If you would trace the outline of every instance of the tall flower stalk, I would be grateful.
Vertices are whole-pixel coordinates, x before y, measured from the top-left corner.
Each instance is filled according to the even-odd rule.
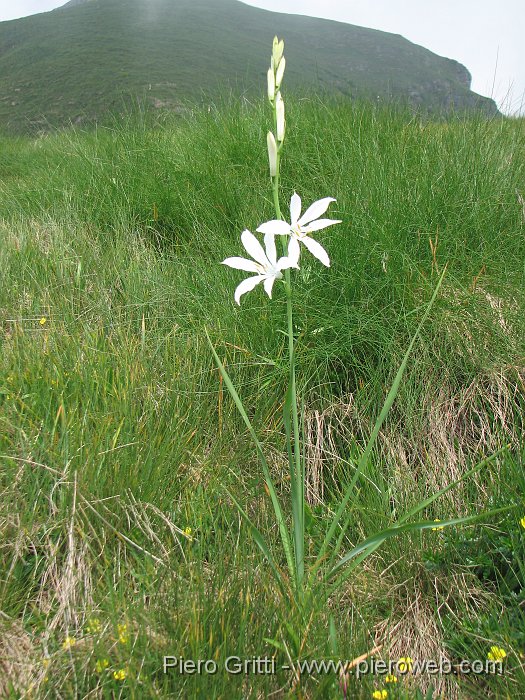
[[[296,605],[302,617],[313,597],[328,596],[336,591],[359,564],[389,538],[416,531],[435,530],[435,520],[409,522],[442,495],[479,470],[499,454],[495,454],[481,462],[455,482],[422,501],[385,530],[376,533],[341,555],[350,521],[347,514],[348,507],[357,499],[359,481],[372,455],[380,431],[399,390],[412,349],[437,297],[446,269],[441,276],[403,359],[367,442],[363,448],[352,477],[335,512],[326,520],[326,534],[309,568],[305,572],[305,472],[302,456],[296,380],[292,298],[291,270],[298,267],[303,248],[327,268],[331,265],[328,253],[312,235],[341,221],[322,217],[335,198],[325,197],[315,202],[301,215],[302,202],[295,191],[290,199],[290,222],[283,220],[280,204],[280,166],[286,131],[285,106],[281,91],[286,64],[283,41],[273,40],[270,68],[267,75],[267,93],[273,116],[273,130],[267,133],[268,158],[275,213],[275,219],[259,225],[256,232],[264,235],[264,248],[254,234],[247,230],[242,231],[241,242],[251,258],[227,257],[223,262],[226,266],[255,274],[239,283],[234,294],[235,302],[240,306],[242,295],[252,291],[260,282],[271,299],[275,282],[282,282],[286,298],[289,374],[283,416],[289,465],[291,502],[291,530],[288,529],[286,511],[282,508],[261,443],[233,383],[208,336],[211,349],[225,385],[237,407],[255,445],[275,514],[287,567],[286,573],[265,538],[250,519],[241,504],[230,494],[270,566],[281,589]],[[440,527],[475,521],[480,515],[440,521]],[[276,236],[281,240],[282,256],[277,259]]]
[[[290,474],[295,562],[295,582],[298,595],[301,597],[304,575],[305,530],[304,525],[305,510],[304,506],[305,486],[303,462],[301,458],[296,381],[291,277],[289,267],[285,272],[284,280],[287,304],[287,323],[289,366],[289,384],[284,409],[284,418]],[[272,140],[278,145],[275,161],[275,170],[272,174],[272,153],[269,152],[270,169],[276,220],[282,220],[279,195],[280,164],[281,152],[283,148],[286,127],[284,103],[280,90],[285,68],[284,43],[275,37],[273,43],[271,63],[268,73],[268,95],[273,114],[274,130],[278,137]],[[282,237],[283,251],[288,258],[289,238]],[[293,451],[292,444],[291,426],[293,430]]]

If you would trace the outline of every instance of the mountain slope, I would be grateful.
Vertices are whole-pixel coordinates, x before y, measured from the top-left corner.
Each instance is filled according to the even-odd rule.
[[[275,33],[285,38],[287,61],[287,88],[361,96],[406,98],[414,104],[433,110],[480,108],[489,115],[498,113],[493,101],[470,92],[470,74],[460,63],[441,57],[396,35],[332,21],[263,11],[233,0],[73,0],[55,11],[0,24],[0,127],[20,132],[102,117],[105,112],[122,108],[123,100],[139,95],[155,107],[175,108],[187,99],[199,99],[204,93],[214,97],[228,86],[237,91],[263,92],[270,45]]]

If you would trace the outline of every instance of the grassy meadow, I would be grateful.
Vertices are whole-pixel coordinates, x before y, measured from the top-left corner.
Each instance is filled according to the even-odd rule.
[[[300,626],[231,498],[238,500],[279,552],[278,531],[253,443],[216,369],[204,329],[231,375],[259,436],[284,503],[289,489],[282,411],[288,377],[285,297],[277,284],[271,302],[259,286],[236,306],[232,295],[243,274],[219,264],[226,256],[243,255],[239,233],[274,217],[266,150],[268,112],[265,104],[224,105],[156,121],[138,117],[93,131],[68,130],[35,138],[0,137],[0,697],[5,698],[345,698],[338,675],[294,672],[281,666],[312,659],[353,660],[378,646],[377,659],[486,660],[492,645],[505,650],[501,674],[409,674],[388,685],[379,675],[349,676],[347,698],[428,698],[525,698],[525,487],[523,429],[525,394],[525,121],[469,119],[430,123],[396,108],[287,99],[287,148],[282,163],[281,202],[285,216],[294,189],[306,204],[325,196],[336,197],[328,215],[344,222],[317,235],[333,261],[329,270],[305,254],[293,288],[297,372],[307,479],[307,557],[319,547],[441,273],[447,267],[440,293],[415,345],[400,390],[351,501],[344,550],[392,524],[422,500],[460,479],[421,514],[432,521],[499,510],[476,523],[398,536],[377,549],[329,600],[311,601],[306,622]],[[165,655],[217,662],[216,674],[162,673]],[[275,657],[276,673],[225,673],[226,658]],[[466,479],[460,478],[485,458],[487,463]]]

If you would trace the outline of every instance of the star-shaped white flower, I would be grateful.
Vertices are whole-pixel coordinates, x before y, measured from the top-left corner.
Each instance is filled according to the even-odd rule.
[[[337,200],[328,196],[315,202],[301,215],[301,198],[294,192],[290,204],[290,223],[280,220],[273,220],[265,223],[258,227],[257,231],[266,235],[290,235],[288,246],[288,257],[291,261],[298,262],[300,253],[300,241],[324,266],[330,267],[330,261],[327,252],[318,242],[308,235],[312,233],[341,222],[340,220],[322,219],[318,218],[325,213],[330,203]]]
[[[248,229],[241,234],[241,240],[245,249],[254,260],[238,257],[226,258],[222,263],[233,268],[258,273],[254,276],[247,278],[236,287],[234,298],[239,306],[241,296],[255,287],[261,281],[267,294],[271,298],[273,285],[276,279],[282,279],[282,270],[293,267],[298,268],[297,261],[293,261],[288,257],[282,257],[277,260],[274,234],[264,235],[265,251],[257,239]]]

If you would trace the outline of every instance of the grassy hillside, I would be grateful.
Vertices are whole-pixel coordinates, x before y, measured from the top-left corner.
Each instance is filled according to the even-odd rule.
[[[267,47],[276,33],[286,35],[289,64],[287,86],[298,91],[370,97],[375,100],[403,99],[418,107],[438,111],[479,109],[490,116],[498,113],[493,101],[471,93],[469,72],[457,62],[439,56],[396,35],[326,20],[268,12],[231,0],[87,0],[51,12],[0,24],[0,128],[20,133],[103,118],[107,112],[121,112],[137,98],[155,109],[182,110],[189,102],[215,100],[226,91],[251,95],[266,74]]]
[[[247,405],[283,495],[288,492],[281,411],[286,382],[284,296],[278,289],[271,303],[260,288],[235,307],[232,291],[243,275],[218,264],[228,255],[240,254],[239,233],[273,216],[265,149],[268,112],[257,106],[227,107],[160,124],[135,122],[89,133],[71,130],[33,140],[3,138],[0,178],[0,536],[0,693],[1,697],[246,698],[268,697],[342,698],[337,677],[326,675],[296,677],[281,666],[297,658],[355,658],[379,644],[382,659],[486,659],[492,644],[505,649],[504,675],[408,676],[389,688],[389,698],[417,698],[432,685],[428,698],[517,698],[524,683],[525,512],[523,458],[525,260],[524,214],[525,134],[523,121],[426,123],[391,109],[288,99],[288,133],[282,185],[283,204],[296,188],[306,202],[328,195],[338,198],[330,214],[344,222],[319,234],[333,261],[330,271],[306,259],[294,287],[298,374],[308,460],[309,544],[314,552],[345,486],[441,271],[448,264],[444,285],[408,364],[405,381],[358,488],[345,547],[397,521],[400,515],[506,445],[510,448],[424,511],[430,520],[512,506],[479,524],[409,535],[389,541],[364,563],[327,605],[313,603],[311,621],[296,640],[290,611],[229,495],[233,493],[272,541],[279,538],[250,438],[220,380],[204,335],[205,326]],[[162,655],[214,660],[222,667],[228,656],[272,657],[277,661],[276,675],[162,674]],[[350,680],[351,698],[370,698],[382,679],[370,675]]]

